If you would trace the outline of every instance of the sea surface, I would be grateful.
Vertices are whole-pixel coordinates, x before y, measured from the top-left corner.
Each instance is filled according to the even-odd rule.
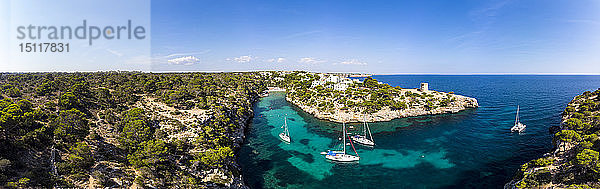
[[[245,143],[239,152],[239,161],[242,167],[244,180],[252,188],[458,188],[500,188],[513,177],[519,166],[552,150],[552,138],[548,128],[560,124],[561,113],[573,97],[586,91],[600,89],[600,76],[560,76],[526,75],[445,76],[441,75],[377,75],[372,77],[387,84],[407,88],[418,88],[421,82],[428,82],[430,90],[449,92],[476,98],[481,107],[452,114],[413,117],[369,124],[377,145],[373,148],[355,145],[361,160],[357,163],[331,163],[319,153],[340,146],[341,124],[316,119],[310,115],[286,101],[284,92],[274,93],[255,104],[255,115],[248,130]],[[511,133],[509,129],[514,123],[517,105],[520,105],[520,121],[528,126],[524,133]],[[292,142],[288,144],[281,141],[278,136],[284,121],[286,116]],[[362,124],[354,123],[350,132],[358,132]]]

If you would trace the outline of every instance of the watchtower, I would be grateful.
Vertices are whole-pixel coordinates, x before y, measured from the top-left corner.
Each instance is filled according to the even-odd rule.
[[[420,91],[424,92],[428,92],[428,83],[421,83],[420,86]]]

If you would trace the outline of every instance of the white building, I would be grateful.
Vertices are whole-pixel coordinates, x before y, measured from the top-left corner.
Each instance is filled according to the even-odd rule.
[[[348,85],[353,83],[353,81],[351,79],[347,78],[341,78],[341,79],[340,83],[347,84]]]
[[[263,76],[271,76],[272,74],[273,73],[267,72],[258,72]]]
[[[361,82],[357,80],[355,81],[348,78],[342,77],[336,75],[332,75],[326,76],[322,75],[321,79],[313,81],[311,84],[311,88],[317,87],[318,86],[322,86],[326,87],[327,88],[332,88],[335,90],[342,91],[346,90],[349,86],[351,84],[354,82]],[[323,86],[326,85],[328,83],[333,83],[333,85]]]
[[[325,83],[326,82],[338,83],[339,81],[339,76],[333,75],[329,76],[329,77],[325,79]]]
[[[334,85],[334,90],[343,91],[345,91],[348,87],[348,85],[346,84],[340,83],[338,83]]]
[[[282,71],[281,70],[280,75],[286,76],[285,75],[293,73],[293,71]]]
[[[281,77],[276,77],[272,79],[275,79],[273,80],[280,81],[284,81],[285,79]]]

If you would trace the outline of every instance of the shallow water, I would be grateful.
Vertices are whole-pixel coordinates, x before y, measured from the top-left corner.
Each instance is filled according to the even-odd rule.
[[[600,87],[600,76],[467,76],[393,75],[373,77],[390,85],[408,88],[417,88],[420,82],[428,82],[431,90],[446,91],[477,98],[481,107],[452,114],[398,119],[388,122],[374,123],[370,124],[377,145],[373,148],[355,145],[361,158],[360,163],[344,164],[327,162],[319,153],[335,147],[341,132],[341,125],[316,119],[285,101],[283,93],[276,93],[262,99],[254,106],[255,116],[247,134],[245,144],[240,151],[239,158],[246,183],[253,188],[443,188],[501,188],[514,174],[518,166],[551,150],[551,136],[548,131],[549,127],[560,124],[560,114],[568,102],[575,96],[587,90],[594,90]],[[517,104],[521,106],[520,116],[523,123],[527,125],[526,131],[520,135],[509,131],[513,123]],[[288,117],[288,124],[292,142],[287,144],[281,141],[278,136],[284,121],[284,117]],[[361,125],[356,123],[350,132],[357,132]]]

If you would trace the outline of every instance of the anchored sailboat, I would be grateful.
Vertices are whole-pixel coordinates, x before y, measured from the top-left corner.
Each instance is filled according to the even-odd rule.
[[[352,136],[352,140],[357,143],[364,145],[370,146],[374,146],[375,144],[369,127],[366,121],[366,117],[364,118],[363,127],[363,135],[358,135]],[[368,137],[367,135],[368,132]]]
[[[524,129],[525,131],[526,125],[521,123],[519,120],[519,107],[518,105],[516,116],[515,123],[513,127],[511,128],[511,132],[522,132]]]
[[[360,158],[353,145],[352,140],[350,140],[350,143],[356,155],[356,156],[348,154],[346,154],[346,133],[345,122],[342,127],[343,132],[342,136],[343,140],[342,146],[343,150],[341,151],[328,150],[327,152],[323,152],[320,154],[324,154],[326,159],[334,161],[343,162],[351,162],[358,161]]]
[[[288,143],[292,142],[291,141],[291,139],[289,135],[289,132],[287,124],[287,117],[285,117],[284,120],[284,125],[282,127],[284,130],[279,135],[280,138],[284,141]]]

